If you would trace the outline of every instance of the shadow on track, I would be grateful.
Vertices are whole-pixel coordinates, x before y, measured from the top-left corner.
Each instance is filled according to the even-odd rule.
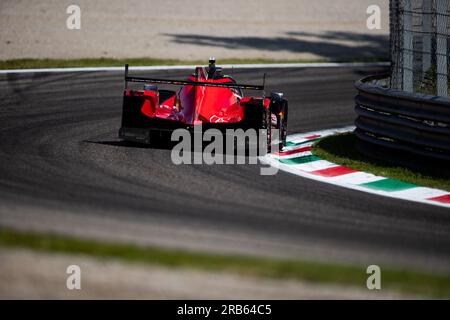
[[[157,143],[155,142],[151,144],[143,144],[135,142],[125,141],[119,140],[113,141],[115,140],[100,141],[84,140],[81,142],[85,143],[98,144],[109,146],[120,147],[128,148],[149,149],[154,149],[171,150],[175,144],[176,143],[165,143],[161,142]]]
[[[386,35],[371,35],[348,32],[334,32],[318,33],[296,32],[287,32],[284,36],[274,37],[259,37],[255,36],[247,37],[232,37],[190,34],[175,34],[167,33],[162,35],[172,38],[169,40],[176,43],[192,45],[219,47],[230,49],[253,49],[271,51],[287,51],[295,53],[308,53],[318,55],[331,60],[345,60],[347,61],[355,59],[387,59],[389,56],[389,37]]]

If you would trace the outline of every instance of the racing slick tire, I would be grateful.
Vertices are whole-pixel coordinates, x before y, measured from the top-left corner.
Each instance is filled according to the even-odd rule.
[[[282,105],[281,110],[278,114],[279,133],[280,135],[279,150],[282,150],[283,147],[286,146],[287,139],[288,111],[288,104],[286,100],[284,100]]]
[[[271,153],[272,149],[272,114],[269,107],[268,109],[267,107],[265,114],[265,124],[264,124],[266,131],[266,142],[267,146],[266,151],[267,153]]]

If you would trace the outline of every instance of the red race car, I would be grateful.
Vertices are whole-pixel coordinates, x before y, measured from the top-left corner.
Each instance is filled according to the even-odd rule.
[[[160,139],[166,133],[170,133],[179,128],[193,130],[195,126],[201,125],[202,131],[212,128],[220,129],[224,134],[228,129],[253,129],[258,130],[263,129],[266,135],[268,150],[275,143],[279,144],[280,149],[285,145],[287,133],[288,104],[282,93],[272,93],[269,98],[264,96],[264,85],[254,85],[238,84],[231,76],[223,75],[221,68],[215,66],[215,59],[211,57],[208,67],[196,67],[194,73],[185,80],[174,80],[134,77],[130,77],[128,73],[128,65],[125,66],[125,90],[123,100],[122,124],[119,133],[120,138],[126,141],[146,143]],[[157,84],[181,85],[181,88],[177,91],[158,89]],[[263,92],[262,96],[256,97],[244,97],[243,90],[258,90]],[[129,82],[144,83],[143,90],[133,90],[128,88]],[[278,140],[272,139],[274,130],[278,129],[280,134]]]

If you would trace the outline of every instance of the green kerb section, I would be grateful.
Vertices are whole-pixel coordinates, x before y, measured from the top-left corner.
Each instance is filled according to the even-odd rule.
[[[360,186],[366,187],[372,189],[387,191],[389,192],[406,190],[408,189],[415,188],[418,186],[416,185],[398,180],[386,178],[387,179],[384,179],[368,183],[361,184]]]
[[[308,156],[305,156],[292,158],[286,159],[279,159],[280,162],[284,164],[289,164],[293,165],[298,164],[302,164],[316,161],[321,160],[319,157],[312,155]]]
[[[296,142],[296,143],[288,141],[287,143],[286,141],[286,146],[289,147],[293,146],[297,146],[308,143],[317,141],[321,138],[316,138],[318,139],[314,139],[301,142]]]

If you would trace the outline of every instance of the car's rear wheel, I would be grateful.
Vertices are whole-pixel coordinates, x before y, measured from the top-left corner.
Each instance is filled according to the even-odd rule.
[[[287,138],[287,130],[288,110],[287,103],[286,101],[283,105],[279,114],[279,127],[280,133],[279,150],[282,150],[283,147],[286,146]]]
[[[272,149],[272,114],[269,107],[268,109],[265,109],[265,119],[266,139],[266,146],[267,144],[266,151],[268,153],[270,153]]]

